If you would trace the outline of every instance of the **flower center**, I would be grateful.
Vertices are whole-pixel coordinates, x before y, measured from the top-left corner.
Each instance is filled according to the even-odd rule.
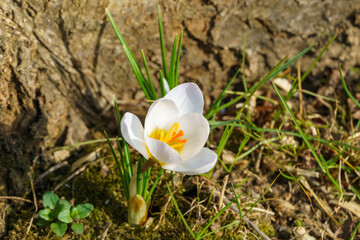
[[[156,129],[150,134],[150,138],[156,139],[166,143],[171,147],[180,153],[181,149],[182,151],[183,146],[187,141],[187,139],[179,139],[184,136],[184,132],[181,130],[179,130],[179,125],[178,123],[174,123],[167,133],[164,129]]]

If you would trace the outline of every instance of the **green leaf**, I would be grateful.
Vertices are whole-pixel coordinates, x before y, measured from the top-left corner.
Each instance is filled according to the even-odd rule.
[[[160,7],[158,4],[158,23],[160,38],[160,44],[162,56],[162,60],[163,64],[164,75],[166,79],[169,79],[169,75],[168,66],[166,60],[165,45],[163,29],[161,16]]]
[[[167,182],[166,181],[166,185],[168,189],[168,190],[173,201],[175,207],[177,211],[180,216],[182,221],[189,232],[194,239],[197,239],[197,235],[196,237],[195,235],[189,226],[184,217],[179,208],[176,200]]]
[[[170,65],[170,69],[169,78],[167,79],[169,83],[169,86],[170,90],[175,87],[175,67],[176,55],[176,51],[177,35],[175,35],[175,38],[173,44],[171,56]]]
[[[58,217],[59,220],[65,223],[70,223],[74,220],[71,218],[70,211],[69,209],[63,209],[63,210],[59,212]]]
[[[89,203],[85,203],[87,204],[80,204],[76,206],[71,209],[71,216],[74,218],[83,218],[87,217],[91,213],[93,209],[93,205]]]
[[[39,226],[42,227],[44,227],[48,226],[51,222],[46,220],[42,218],[41,218],[35,223]]]
[[[58,205],[62,205],[62,209],[70,209],[71,207],[71,205],[69,201],[64,199],[60,199],[58,203]]]
[[[62,222],[55,222],[57,223],[52,223],[50,226],[51,229],[57,236],[62,237],[64,235],[67,228],[67,224]]]
[[[146,197],[146,204],[148,204],[154,190],[164,171],[164,170],[162,167],[158,175],[149,191],[148,195]]]
[[[52,211],[50,210],[52,209],[46,208],[39,211],[39,216],[43,219],[47,221],[52,221],[53,219],[53,217],[51,215]]]
[[[136,59],[119,30],[115,22],[108,9],[105,9],[106,13],[113,28],[124,50],[132,69],[144,93],[147,99],[151,100],[155,100],[157,98],[153,94],[149,85],[138,64]]]
[[[60,199],[58,202],[58,203],[55,208],[55,215],[59,220],[63,222],[68,223],[72,222],[73,220],[70,215],[70,211],[71,205],[68,201],[64,199]]]
[[[57,218],[59,213],[62,211],[66,210],[64,209],[69,209],[71,208],[71,204],[66,200],[62,199],[60,199],[56,205],[54,209],[54,213],[53,213],[55,218]]]
[[[74,232],[78,234],[82,234],[84,230],[84,228],[82,224],[80,223],[73,223],[71,226],[71,228]]]
[[[179,66],[180,54],[182,42],[183,32],[182,30],[181,32],[178,44],[177,55],[175,69],[175,75],[174,86],[177,86],[178,84],[178,76]]]
[[[106,131],[104,131],[105,136],[108,142],[108,144],[112,153],[113,157],[115,161],[119,172],[120,178],[122,182],[124,189],[126,198],[129,199],[129,193],[127,179],[127,175],[126,177],[127,172],[125,171],[124,162],[122,151],[120,146],[118,138],[117,139],[118,144],[120,153],[121,161],[123,168],[121,169],[120,164],[114,149],[112,146],[112,145]],[[119,124],[120,126],[120,122],[121,116],[120,118],[120,114],[116,109],[118,119],[119,120]],[[117,109],[117,105],[115,97],[114,99],[115,107]],[[123,170],[122,169],[124,169],[124,173],[123,174]]]
[[[43,196],[43,201],[42,203],[45,208],[47,208],[54,209],[54,208],[56,205],[59,199],[59,197],[54,193],[47,191],[49,192],[45,192]]]

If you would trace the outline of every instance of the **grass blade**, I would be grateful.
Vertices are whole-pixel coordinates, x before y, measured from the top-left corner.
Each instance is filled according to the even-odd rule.
[[[105,10],[106,12],[110,22],[124,50],[132,69],[139,83],[139,84],[144,92],[146,97],[150,100],[154,100],[152,95],[151,94],[150,88],[143,74],[140,69],[135,57],[126,42],[119,30],[115,22],[115,21],[107,8]]]
[[[146,199],[147,190],[150,178],[151,167],[145,172],[144,176],[143,187],[142,197],[145,199]]]
[[[117,143],[120,154],[121,163],[124,179],[124,183],[125,181],[126,186],[130,186],[131,176],[129,176],[127,168],[126,169],[127,165],[126,166],[125,161],[123,151],[119,140],[117,136]],[[116,162],[117,165],[120,165],[118,164],[120,163]],[[130,193],[129,189],[128,192]]]
[[[242,71],[242,80],[244,88],[245,93],[246,92],[248,91],[245,75],[245,55],[246,41],[247,37],[245,32],[244,37],[242,53],[242,63],[241,67]]]
[[[136,178],[137,176],[136,183],[136,191],[137,195],[142,195],[143,189],[142,191],[143,182],[142,184],[143,179],[142,168],[142,157],[139,157],[139,158],[137,166],[137,171]]]
[[[244,214],[244,218],[253,208],[254,207],[255,207],[266,194],[270,189],[274,183],[275,183],[279,176],[283,175],[281,174],[286,170],[282,170],[271,183],[269,186],[265,191],[257,200],[254,204],[252,204],[249,210],[246,210],[248,211]]]
[[[346,93],[351,100],[360,108],[360,104],[352,95],[347,87],[347,86],[344,79],[342,75],[341,68],[341,64],[339,64],[339,71],[342,84]]]
[[[240,124],[241,120],[216,121],[215,121],[210,120],[209,123],[211,127],[211,129],[213,129],[220,126],[224,126],[228,124],[229,123],[235,123],[235,126],[239,127],[243,127],[249,130],[253,130],[259,132],[279,132],[279,133],[293,136],[302,138],[301,137],[299,133],[288,131],[281,130],[268,128],[263,128],[251,126],[243,124]],[[341,150],[335,147],[333,146],[335,145],[340,146],[360,151],[360,148],[338,141],[331,141],[321,138],[314,137],[305,133],[304,133],[308,139],[314,141],[318,141],[325,144],[338,152]]]
[[[295,125],[302,137],[304,141],[308,147],[311,151],[313,155],[321,169],[330,179],[336,187],[340,193],[342,195],[342,191],[338,183],[332,176],[328,170],[328,167],[326,162],[323,158],[321,154],[320,153],[320,158],[310,143],[303,131],[297,120],[289,107],[280,92],[276,85],[273,82],[273,86],[281,101],[283,105],[291,117]]]
[[[325,52],[333,41],[336,39],[337,35],[334,35],[330,40],[325,46],[320,53],[316,58],[311,64],[304,74],[303,74],[301,78],[301,82],[305,81],[304,80],[308,75],[316,64],[320,59]],[[298,89],[298,82],[296,82],[292,87],[289,92],[285,98],[287,100],[291,98],[294,94],[296,89]]]
[[[166,79],[165,80],[161,70],[159,70],[160,80],[159,79],[160,84],[161,94],[163,98],[166,94],[165,86],[164,85],[164,81],[168,81]]]
[[[130,154],[128,145],[124,138],[122,138],[122,143],[124,155],[124,160],[125,168],[127,171],[128,176],[130,176],[129,180],[130,179],[131,179],[133,175],[131,164]]]
[[[108,142],[110,148],[116,163],[119,173],[124,189],[124,190],[127,200],[129,199],[129,193],[128,184],[126,184],[125,179],[125,178],[121,169],[120,164],[117,157],[115,152],[113,148],[106,132],[105,130],[104,133]]]
[[[200,233],[197,234],[196,239],[196,240],[201,238],[201,236],[211,225],[225,210],[231,206],[231,204],[237,199],[234,199],[231,201],[215,215],[207,224],[200,232]]]
[[[160,38],[160,44],[162,56],[163,67],[164,73],[166,79],[169,79],[169,75],[167,63],[166,58],[165,46],[163,30],[161,15],[160,7],[158,4],[158,23]]]
[[[168,189],[168,190],[173,201],[175,207],[180,216],[182,221],[189,232],[194,239],[198,239],[193,232],[187,223],[179,208],[175,198],[173,195],[173,194],[167,182],[166,181],[166,185]]]
[[[175,71],[176,51],[177,35],[176,35],[174,39],[172,49],[170,63],[170,75],[168,80],[167,78],[170,88],[170,90],[175,87]]]
[[[226,92],[236,77],[240,71],[241,70],[237,70],[237,72],[235,74],[223,90],[216,101],[215,102],[210,108],[208,112],[205,116],[205,118],[209,119],[215,114],[211,112],[219,106],[222,100],[226,94]]]
[[[265,83],[282,71],[299,58],[308,52],[315,44],[313,44],[307,48],[302,51],[293,58],[287,62],[288,63],[282,64],[287,60],[287,56],[281,61],[266,75],[264,79],[249,89],[247,93],[249,95],[241,109],[238,112],[235,118],[235,120],[239,120],[242,113],[246,105],[247,105],[251,98],[258,89]],[[218,149],[220,154],[221,153],[232,133],[232,132],[235,127],[235,123],[232,123],[230,128],[227,133],[225,137],[223,145],[221,149]]]
[[[183,31],[182,29],[180,36],[177,49],[177,57],[175,65],[175,75],[174,86],[177,86],[178,84],[178,77],[179,67],[180,55],[182,43]]]
[[[146,197],[146,203],[147,205],[155,188],[162,175],[164,171],[164,170],[162,167],[154,183],[149,191],[149,193]]]
[[[157,99],[158,98],[152,81],[150,75],[146,59],[145,55],[143,50],[140,52],[142,52],[142,56],[146,72],[148,80],[149,88],[150,86],[151,93],[153,100]]]
[[[360,221],[356,226],[354,230],[351,235],[350,239],[348,240],[353,240],[357,231],[360,226]]]

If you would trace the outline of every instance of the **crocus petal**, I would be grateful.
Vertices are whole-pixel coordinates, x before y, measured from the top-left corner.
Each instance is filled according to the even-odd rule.
[[[168,164],[175,164],[182,163],[183,161],[177,151],[169,146],[167,143],[162,142],[159,140],[148,137],[144,137],[149,150],[153,157],[157,160],[163,163]]]
[[[172,100],[166,99],[161,98],[161,99],[156,100],[150,107],[146,116],[145,121],[145,136],[149,136],[154,129],[164,129],[168,124],[168,122],[178,117],[178,110],[176,105]]]
[[[135,115],[131,113],[127,112],[123,117],[121,123],[121,132],[127,143],[142,154],[147,160],[149,157],[146,147],[144,139],[144,129],[138,117]]]
[[[179,85],[168,92],[164,98],[167,99],[174,101],[177,106],[179,110],[180,115],[192,112],[200,113],[201,114],[203,113],[204,103],[204,99],[201,91],[198,86],[194,83],[186,83]]]
[[[217,156],[214,152],[207,148],[203,148],[199,153],[192,158],[185,161],[185,162],[178,164],[170,164],[162,166],[165,169],[171,170],[188,175],[196,175],[205,173],[212,169],[215,165],[217,160]]]
[[[209,135],[210,131],[209,125],[208,121],[204,117],[204,116],[198,113],[190,113],[183,115],[173,121],[179,123],[179,127],[184,133],[182,139],[186,139],[187,141],[183,146],[182,150],[180,151],[180,155],[182,159],[186,160],[196,155],[204,146]],[[169,126],[173,125],[170,122]]]

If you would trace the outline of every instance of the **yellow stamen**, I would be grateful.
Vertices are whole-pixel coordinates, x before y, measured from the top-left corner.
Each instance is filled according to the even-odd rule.
[[[163,129],[156,129],[152,131],[149,137],[155,139],[159,140],[166,143],[171,147],[180,153],[183,147],[183,146],[187,141],[187,139],[179,139],[184,136],[184,132],[182,130],[178,130],[180,126],[179,123],[174,123],[168,131],[166,131]],[[147,148],[149,156],[152,157],[150,152]]]
[[[168,142],[169,142],[176,133],[179,128],[179,124],[178,123],[174,123],[168,132],[166,133],[165,138],[164,140],[160,140],[167,143]]]
[[[160,141],[164,142],[164,130],[161,130],[160,135],[159,141],[160,139]]]

